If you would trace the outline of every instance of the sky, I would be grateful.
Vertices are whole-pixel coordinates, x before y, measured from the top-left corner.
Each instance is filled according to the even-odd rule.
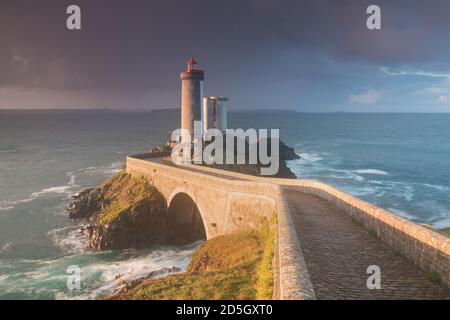
[[[5,0],[0,2],[0,109],[69,108],[155,109],[180,107],[180,86],[179,73],[186,68],[186,59],[193,55],[205,72],[205,94],[228,96],[230,109],[293,109],[306,112],[450,112],[450,1],[446,0],[369,0],[197,0],[193,1],[173,0],[52,0]],[[68,30],[66,26],[66,8],[74,3],[81,8],[81,30]],[[373,3],[381,7],[381,30],[368,30],[366,8]]]

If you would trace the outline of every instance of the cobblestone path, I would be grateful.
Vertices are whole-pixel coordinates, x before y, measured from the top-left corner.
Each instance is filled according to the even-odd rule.
[[[324,200],[315,196],[293,191],[287,191],[286,195],[291,211],[307,266],[317,299],[449,299],[449,291],[445,289],[432,280],[430,276],[420,270],[361,226],[356,223],[347,215]],[[381,273],[381,290],[368,290],[366,283],[368,278],[367,269],[369,265],[376,265],[380,267]]]

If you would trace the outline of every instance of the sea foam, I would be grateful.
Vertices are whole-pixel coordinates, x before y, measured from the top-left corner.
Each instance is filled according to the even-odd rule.
[[[386,172],[381,170],[375,169],[359,169],[357,170],[353,170],[353,172],[361,174],[365,174],[380,175],[388,175],[390,174]]]

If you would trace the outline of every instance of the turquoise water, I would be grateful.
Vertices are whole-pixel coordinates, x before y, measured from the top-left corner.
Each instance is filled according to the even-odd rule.
[[[145,151],[150,146],[162,143],[166,139],[167,131],[178,127],[178,112],[141,113],[72,111],[68,112],[42,111],[0,111],[0,299],[43,299],[94,298],[110,292],[116,284],[115,277],[124,273],[128,279],[138,278],[160,268],[176,266],[185,268],[197,244],[181,248],[156,247],[143,250],[110,251],[100,253],[86,249],[86,243],[79,233],[80,222],[67,219],[65,209],[71,195],[87,187],[93,186],[123,168],[125,155]],[[299,177],[323,181],[416,222],[432,224],[437,227],[450,227],[450,114],[353,114],[243,113],[230,113],[229,125],[233,127],[280,128],[282,137],[289,145],[294,145],[302,159],[289,162],[289,166]],[[67,266],[78,265],[82,271],[82,290],[71,292],[66,289]]]

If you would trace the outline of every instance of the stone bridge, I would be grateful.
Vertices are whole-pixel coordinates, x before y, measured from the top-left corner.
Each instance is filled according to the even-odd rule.
[[[202,219],[207,239],[220,235],[257,228],[262,217],[269,217],[277,211],[277,199],[278,185],[267,185],[252,181],[233,177],[223,173],[202,171],[195,166],[177,166],[171,165],[160,158],[139,159],[128,157],[126,168],[129,173],[146,176],[163,195],[167,201],[169,210],[178,208],[189,212],[198,211]]]
[[[148,178],[165,197],[171,214],[175,217],[174,223],[180,223],[180,232],[204,233],[204,237],[208,239],[221,235],[256,228],[263,217],[269,217],[276,213],[278,218],[277,243],[274,265],[275,283],[274,298],[281,299],[436,299],[449,298],[448,291],[450,284],[450,238],[435,231],[404,219],[324,184],[305,180],[283,179],[257,177],[195,165],[176,166],[164,161],[161,154],[142,154],[127,157],[126,170],[131,174]],[[367,289],[368,270],[369,266],[378,266],[381,272],[381,289]]]

